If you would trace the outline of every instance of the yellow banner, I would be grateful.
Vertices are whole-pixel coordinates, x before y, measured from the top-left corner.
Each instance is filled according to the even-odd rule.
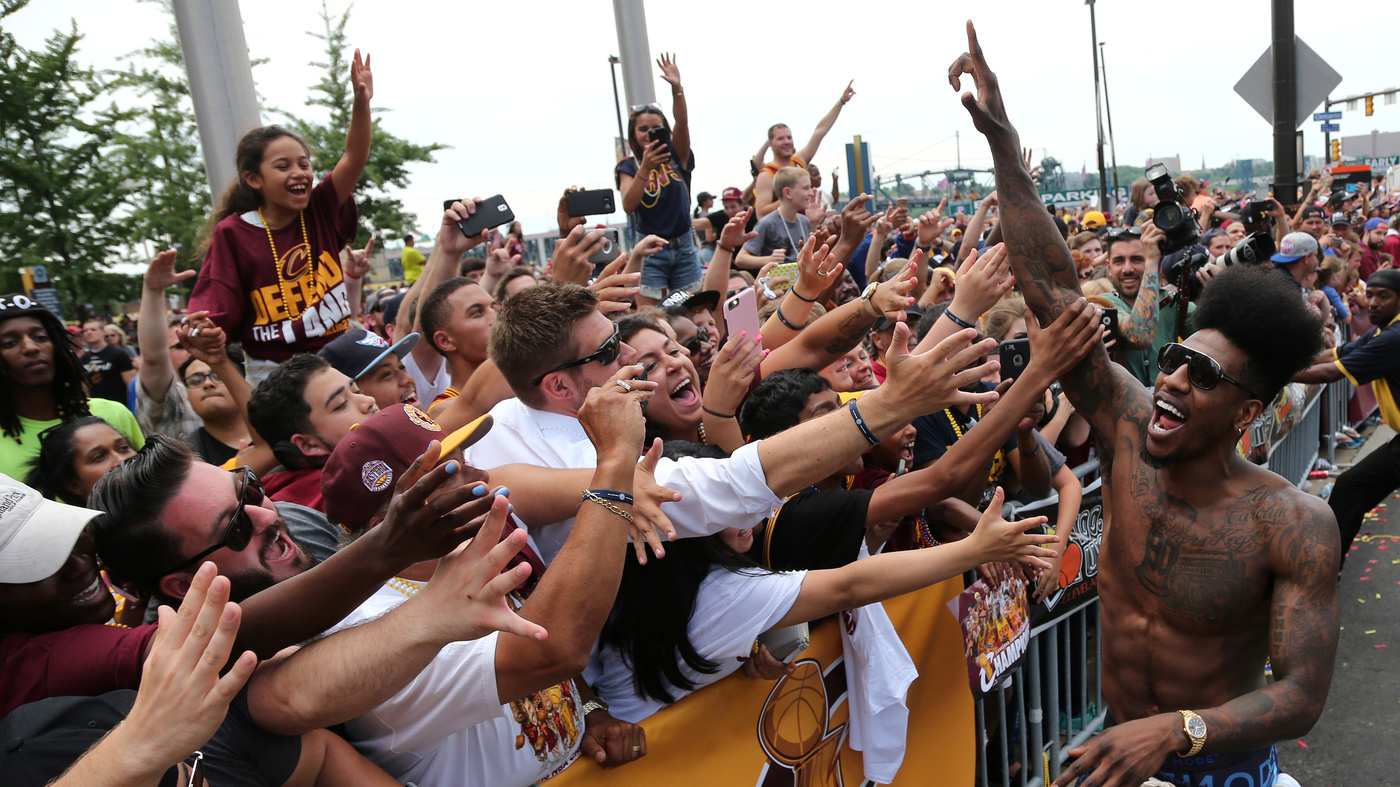
[[[608,772],[582,758],[548,783],[552,787],[671,787],[729,785],[764,787],[839,787],[865,784],[861,754],[849,747],[845,673],[837,617],[813,629],[811,645],[800,657],[794,674],[777,683],[750,678],[741,671],[688,696],[642,722],[647,738],[647,757]],[[905,756],[894,785],[965,787],[972,784],[975,761],[974,706],[968,685],[962,633],[946,605],[963,590],[962,578],[956,577],[926,590],[885,602],[885,608],[920,673],[907,696],[910,716]]]

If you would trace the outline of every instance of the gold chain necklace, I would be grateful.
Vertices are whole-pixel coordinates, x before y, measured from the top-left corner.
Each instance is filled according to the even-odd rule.
[[[285,285],[281,259],[278,255],[270,226],[259,208],[257,212],[266,232],[274,262],[280,294],[289,320],[292,319],[290,300]],[[307,249],[308,264],[315,279],[315,259],[309,239],[303,210],[298,212],[303,239]]]

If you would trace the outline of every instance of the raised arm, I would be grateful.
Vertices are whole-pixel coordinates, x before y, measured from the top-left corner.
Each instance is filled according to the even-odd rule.
[[[178,252],[170,250],[161,252],[154,257],[143,277],[143,286],[137,331],[138,342],[143,351],[140,372],[140,384],[155,403],[163,402],[173,380],[174,372],[169,353],[169,342],[166,321],[167,304],[165,298],[166,289],[195,276],[197,271],[174,272]]]
[[[805,163],[810,164],[824,138],[834,125],[843,107],[856,94],[852,87],[853,79],[843,91],[839,100],[819,122],[807,144],[795,154]]]
[[[949,81],[956,92],[963,73],[973,76],[978,94],[962,93],[961,101],[972,117],[975,127],[986,136],[994,158],[1002,232],[1013,272],[1027,302],[1043,324],[1051,322],[1080,295],[1077,271],[1069,250],[1044,205],[1023,160],[1017,132],[1008,120],[995,74],[988,68],[972,22],[967,22],[968,50],[949,67]],[[1103,435],[1117,434],[1120,429],[1142,429],[1150,415],[1151,400],[1144,389],[1120,366],[1111,365],[1106,351],[1097,347],[1087,359],[1063,378],[1063,386],[1076,408]]]
[[[685,169],[689,160],[691,146],[688,125],[688,109],[681,82],[681,78],[674,54],[663,53],[656,63],[662,72],[662,79],[671,85],[673,104],[672,116],[673,120],[672,135],[672,146],[680,169]]]
[[[370,55],[365,55],[362,61],[360,50],[356,49],[351,66],[351,81],[354,94],[350,127],[347,131],[344,154],[331,172],[331,178],[340,204],[351,198],[354,189],[368,161],[372,134],[372,124],[370,102],[373,96],[373,78],[370,66]]]
[[[464,236],[456,223],[475,213],[477,205],[483,201],[479,198],[455,202],[445,211],[431,252],[421,275],[404,296],[396,321],[396,337],[401,338],[412,332],[421,332],[421,303],[438,285],[458,275],[458,264],[464,252],[486,241],[488,233],[484,231],[480,234],[470,238]],[[411,353],[420,370],[430,379],[434,376],[431,372],[445,362],[428,341],[419,341]]]

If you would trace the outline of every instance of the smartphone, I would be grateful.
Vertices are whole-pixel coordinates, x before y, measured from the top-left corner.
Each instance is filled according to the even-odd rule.
[[[1019,378],[1029,364],[1030,358],[1030,344],[1029,339],[1017,339],[1000,342],[999,349],[1000,372],[1002,380],[1014,380]]]
[[[1109,334],[1108,339],[1118,339],[1118,310],[1115,308],[1102,308],[1100,317],[1101,325],[1108,329]]]
[[[1258,217],[1266,217],[1273,208],[1273,201],[1265,200],[1252,200],[1249,204],[1249,210]]]
[[[1345,192],[1348,194],[1352,194],[1356,193],[1357,189],[1357,183],[1346,183],[1345,186]]]
[[[804,622],[792,626],[769,630],[759,635],[756,645],[762,645],[766,647],[774,658],[785,663],[791,663],[810,646],[810,633],[808,624]]]
[[[635,380],[645,381],[648,379],[645,365],[643,365],[642,372],[630,379]],[[639,403],[643,412],[645,412],[650,399],[644,399]]]
[[[475,213],[458,222],[459,228],[466,237],[473,237],[489,229],[507,224],[515,220],[515,215],[505,200],[504,196],[498,194],[482,201],[475,208]],[[446,206],[450,207],[452,201],[448,201]]]
[[[569,217],[579,217],[593,215],[610,214],[615,212],[615,204],[614,193],[612,189],[572,191],[566,193],[566,206]]]
[[[905,210],[907,211],[908,207],[908,197],[901,197],[897,199],[896,204],[898,209]]]
[[[787,284],[782,284],[771,288],[776,292],[782,292],[790,289],[796,284],[800,277],[800,269],[798,263],[795,262],[791,263],[784,263],[776,266],[770,270],[768,275],[770,279],[786,276],[789,280]]]
[[[621,248],[619,230],[615,228],[605,228],[601,230],[603,237],[603,245],[593,254],[588,258],[589,262],[595,264],[605,264],[613,262],[617,257]]]
[[[663,126],[659,126],[648,130],[648,140],[654,142],[660,141],[663,145],[669,145],[671,142],[671,130]]]
[[[746,333],[749,339],[756,337],[760,334],[761,326],[759,319],[755,290],[751,287],[745,287],[732,296],[726,299],[723,305],[728,335],[733,336],[742,331]]]

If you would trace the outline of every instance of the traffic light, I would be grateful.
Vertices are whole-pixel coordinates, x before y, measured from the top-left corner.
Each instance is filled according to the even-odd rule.
[[[1374,111],[1374,96],[1367,96],[1365,99],[1365,116],[1372,116]]]
[[[1331,156],[1333,161],[1340,161],[1341,155],[1341,144],[1340,140],[1332,140],[1332,147]]]

